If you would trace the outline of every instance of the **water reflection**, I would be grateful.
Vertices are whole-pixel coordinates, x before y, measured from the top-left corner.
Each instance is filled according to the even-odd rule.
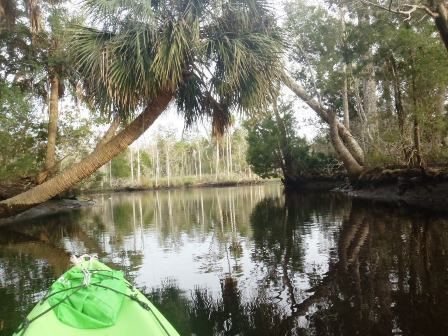
[[[97,253],[102,260],[114,267],[122,269],[154,302],[183,335],[443,335],[448,326],[444,316],[448,311],[448,260],[445,255],[448,247],[448,221],[442,216],[431,216],[383,206],[354,202],[334,194],[283,194],[279,185],[251,187],[165,191],[128,194],[99,195],[94,208],[1,229],[0,234],[0,303],[0,335],[8,335],[44,292],[51,282],[65,270],[71,253]]]

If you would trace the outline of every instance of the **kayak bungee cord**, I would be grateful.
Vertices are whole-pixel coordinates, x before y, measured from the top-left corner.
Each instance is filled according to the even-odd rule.
[[[49,308],[35,317],[31,319],[25,318],[24,323],[23,321],[16,332],[20,332],[20,336],[23,336],[30,325],[33,322],[47,313],[52,310],[59,305],[64,302],[71,296],[85,286],[76,286],[79,288],[74,287],[69,289],[75,289],[73,292],[68,295],[63,299],[54,305],[49,307]]]
[[[51,297],[55,295],[65,291],[74,290],[73,292],[66,296],[60,301],[50,307],[38,315],[31,319],[26,318],[18,327],[17,333],[20,333],[20,336],[23,336],[26,331],[32,322],[43,316],[64,302],[74,294],[84,287],[88,286],[90,283],[91,277],[89,272],[86,268],[81,266],[82,261],[87,261],[86,258],[89,258],[89,266],[91,266],[92,260],[97,258],[96,257],[84,254],[78,258],[73,254],[70,259],[73,264],[80,267],[84,275],[83,285],[73,287],[61,290],[50,294],[47,292],[41,300],[40,304],[42,304]]]
[[[170,335],[163,322],[153,310],[149,304],[143,301],[138,298],[138,292],[134,286],[126,280],[119,278],[107,273],[112,273],[112,270],[91,269],[93,260],[97,260],[97,256],[83,255],[79,257],[73,256],[70,259],[73,264],[79,268],[83,276],[81,285],[71,287],[56,291],[51,293],[51,288],[40,301],[40,305],[44,304],[50,298],[58,294],[72,290],[73,291],[59,301],[51,306],[47,309],[31,319],[27,318],[20,324],[16,332],[17,335],[22,336],[24,335],[31,323],[53,310],[58,306],[66,301],[73,295],[82,289],[90,286],[99,287],[113,292],[128,298],[137,303],[144,309],[152,314],[162,328],[165,334],[169,336]],[[101,274],[102,277],[123,281],[126,286],[131,292],[130,294],[122,292],[114,288],[101,284],[105,279],[104,278],[96,282],[91,278],[96,274]],[[59,281],[66,280],[61,277]]]
[[[93,286],[104,288],[112,291],[118,294],[120,294],[136,302],[144,309],[152,313],[152,314],[156,319],[165,332],[167,336],[171,335],[169,333],[162,322],[154,312],[148,304],[140,300],[137,296],[137,292],[135,292],[135,288],[134,286],[128,287],[132,290],[133,294],[129,294],[121,292],[109,287],[102,285],[98,283],[92,283],[92,287]]]

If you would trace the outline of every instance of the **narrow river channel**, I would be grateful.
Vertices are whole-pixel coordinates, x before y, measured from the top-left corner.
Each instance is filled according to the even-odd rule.
[[[55,279],[68,268],[70,254],[94,253],[108,265],[121,270],[142,290],[183,335],[211,336],[218,335],[445,335],[448,329],[448,217],[356,201],[332,193],[313,193],[284,195],[281,185],[269,184],[259,186],[226,188],[212,188],[95,195],[96,206],[89,208],[0,229],[0,335],[10,335]]]

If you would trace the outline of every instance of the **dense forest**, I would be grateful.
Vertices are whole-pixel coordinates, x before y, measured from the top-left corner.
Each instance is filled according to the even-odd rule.
[[[84,181],[88,186],[139,185],[156,186],[174,184],[177,178],[184,183],[252,179],[259,177],[281,177],[286,185],[297,185],[303,179],[344,174],[354,182],[370,175],[414,170],[425,176],[441,175],[446,166],[448,157],[447,87],[448,83],[448,4],[444,0],[410,1],[327,0],[316,3],[299,0],[289,0],[282,3],[257,0],[211,0],[127,1],[88,0],[82,1],[82,14],[77,15],[70,0],[1,0],[0,8],[0,178],[12,193],[0,202],[0,216],[13,214],[52,198]],[[196,134],[179,139],[164,131],[143,145],[129,147],[169,108],[174,108],[185,121],[187,135],[201,120],[210,124],[207,137]],[[312,140],[299,137],[296,116],[306,110],[315,114],[318,133]]]

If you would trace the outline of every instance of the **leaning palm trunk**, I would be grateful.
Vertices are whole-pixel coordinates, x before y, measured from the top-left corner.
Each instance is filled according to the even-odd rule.
[[[318,114],[321,119],[331,126],[333,122],[331,112],[326,110],[318,101],[309,96],[303,87],[298,84],[287,74],[283,72],[283,81],[286,86],[295,94],[301,99],[312,109]],[[339,140],[342,140],[344,145],[351,155],[361,167],[364,165],[364,152],[359,144],[348,129],[342,124],[336,120],[336,124],[338,133]]]
[[[15,214],[48,200],[66,190],[90,175],[124,150],[146,131],[167,107],[172,98],[172,93],[163,93],[149,103],[143,112],[123,130],[115,136],[108,142],[97,149],[80,162],[68,168],[49,180],[25,192],[6,200],[0,202],[0,217],[5,217]]]

